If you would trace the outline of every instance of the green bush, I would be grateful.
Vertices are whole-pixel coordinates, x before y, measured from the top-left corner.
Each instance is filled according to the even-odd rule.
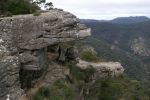
[[[61,80],[57,80],[54,84],[52,88],[51,87],[50,100],[73,100],[74,96],[74,92],[70,84],[67,84],[65,81]]]
[[[68,64],[70,71],[70,73],[73,79],[73,81],[79,81],[77,82],[82,81],[87,82],[91,81],[93,74],[94,76],[95,70],[92,66],[88,66],[88,68],[86,69],[82,69],[76,66],[75,64],[71,63],[69,64]]]
[[[27,14],[32,13],[40,9],[37,4],[29,2],[31,1],[29,0],[3,0],[1,1],[0,2],[0,7],[1,5],[0,10],[0,14],[2,14],[6,15],[7,11],[8,12],[13,15],[20,14]]]
[[[47,87],[43,87],[39,88],[37,92],[36,92],[34,96],[33,94],[33,100],[41,100],[48,99],[50,95],[50,89]]]
[[[93,98],[91,97],[98,98],[94,100],[149,100],[150,98],[149,94],[150,92],[146,90],[150,89],[149,88],[148,84],[146,85],[141,84],[141,82],[134,80],[118,79],[114,80],[98,80],[90,87],[90,91],[91,91],[87,97],[85,98]],[[89,100],[93,100],[91,99],[86,99]],[[147,88],[147,89],[145,88],[146,86]]]
[[[62,80],[59,80],[55,82],[52,87],[48,88],[49,87],[43,87],[39,88],[39,90],[34,94],[32,98],[34,98],[31,100],[73,100],[74,96],[74,92],[71,86],[72,85],[67,84],[66,82]]]
[[[94,72],[94,71],[91,66],[86,70],[81,69],[77,67],[72,64],[71,63],[69,67],[70,69],[71,77],[73,81],[74,82],[70,84],[65,81],[67,80],[58,80],[50,87],[42,87],[37,91],[33,97],[33,100],[77,100],[76,96],[80,96],[79,95],[86,100],[150,100],[150,86],[149,81],[145,81],[141,82],[136,80],[129,80],[124,78],[101,80],[97,80],[93,83],[92,84],[90,78],[91,78]],[[87,93],[88,91],[88,95]]]
[[[42,6],[46,6],[44,7],[49,10],[52,9],[53,9],[53,3],[51,2],[46,2],[46,0],[0,0],[0,15],[9,16],[7,15],[8,13],[8,12],[12,15],[22,14],[26,14],[35,13],[35,12],[40,10]]]
[[[101,58],[97,57],[96,53],[94,51],[90,49],[84,49],[81,53],[80,58],[83,60],[90,62],[99,62],[106,61],[103,59],[99,59]]]

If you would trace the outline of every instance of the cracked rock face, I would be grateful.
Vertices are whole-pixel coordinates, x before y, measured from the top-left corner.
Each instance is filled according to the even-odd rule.
[[[56,9],[43,13],[39,16],[27,15],[19,15],[11,17],[1,18],[0,21],[0,74],[0,100],[6,100],[6,95],[10,93],[10,96],[11,100],[19,100],[19,98],[23,92],[21,88],[20,89],[19,76],[19,71],[22,67],[25,70],[40,70],[44,67],[46,62],[44,62],[46,58],[45,51],[46,53],[46,48],[51,45],[57,44],[61,42],[65,42],[72,41],[74,40],[83,38],[90,35],[90,29],[79,23],[79,19],[78,19],[73,15],[67,12],[60,10]]]
[[[23,91],[20,87],[20,84],[18,79],[19,77],[19,69],[20,71],[19,64],[20,64],[19,61],[18,57],[14,55],[15,56],[10,55],[10,51],[7,49],[7,45],[6,44],[3,40],[4,39],[0,39],[0,100],[6,100],[6,95],[9,95],[7,94],[11,95],[11,99],[14,100],[16,100],[22,95]]]

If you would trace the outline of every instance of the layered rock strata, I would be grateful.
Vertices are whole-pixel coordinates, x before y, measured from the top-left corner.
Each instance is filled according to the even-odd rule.
[[[53,9],[48,12],[42,13],[38,16],[33,16],[32,14],[28,15],[19,15],[11,17],[1,18],[0,21],[0,74],[0,100],[6,100],[6,95],[10,95],[10,99],[13,100],[19,100],[20,97],[23,92],[23,91],[20,86],[19,77],[19,72],[21,69],[26,70],[41,70],[47,67],[46,63],[47,55],[46,56],[47,47],[51,45],[57,44],[61,42],[65,42],[72,41],[83,38],[90,35],[90,29],[79,23],[79,19],[77,18],[73,15],[68,12],[66,12],[62,10],[57,9]]]

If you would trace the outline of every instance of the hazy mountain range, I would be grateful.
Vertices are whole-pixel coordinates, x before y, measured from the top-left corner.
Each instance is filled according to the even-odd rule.
[[[104,58],[108,60],[109,61],[118,61],[122,63],[122,64],[125,68],[125,72],[128,77],[137,79],[141,80],[142,79],[150,79],[149,77],[150,77],[149,73],[150,71],[150,38],[150,20],[148,17],[142,16],[138,16],[140,17],[122,17],[116,18],[112,20],[97,20],[85,19],[81,19],[81,22],[85,24],[92,29],[92,36],[82,41],[83,44],[92,46],[97,51],[99,56]]]
[[[131,17],[133,16],[129,17],[118,17],[112,20],[102,20],[88,19],[81,19],[82,24],[83,23],[85,23],[89,22],[87,23],[92,22],[107,22],[119,24],[124,24],[128,25],[129,24],[133,24],[142,22],[149,21],[150,19],[149,17],[143,16],[139,16]]]

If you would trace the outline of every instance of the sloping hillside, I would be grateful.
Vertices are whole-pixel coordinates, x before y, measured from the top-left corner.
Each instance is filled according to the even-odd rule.
[[[140,23],[137,23],[125,25],[116,24],[109,22],[98,22],[100,21],[94,22],[87,22],[89,21],[83,23],[92,28],[92,37],[86,40],[83,41],[85,41],[84,43],[92,46],[96,49],[99,55],[99,56],[103,56],[105,58],[109,60],[114,60],[121,61],[123,65],[124,65],[126,70],[125,71],[129,77],[139,79],[149,78],[149,73],[148,69],[150,69],[149,67],[150,57],[150,42],[149,44],[150,38],[150,28],[149,30],[150,25],[150,21],[144,21]]]

